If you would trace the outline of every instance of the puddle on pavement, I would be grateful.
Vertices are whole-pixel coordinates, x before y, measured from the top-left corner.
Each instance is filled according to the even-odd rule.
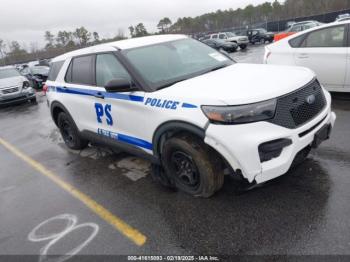
[[[129,156],[131,157],[126,157],[109,165],[110,169],[114,170],[118,168],[122,170],[122,174],[129,178],[130,180],[135,181],[145,177],[149,174],[150,170],[150,163],[147,161],[143,159],[135,157]]]

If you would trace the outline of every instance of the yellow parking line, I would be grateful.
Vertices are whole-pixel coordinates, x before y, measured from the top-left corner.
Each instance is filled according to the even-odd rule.
[[[141,233],[116,216],[85,194],[81,192],[73,186],[65,182],[41,164],[33,159],[26,155],[8,142],[0,138],[0,144],[2,145],[15,155],[21,159],[29,165],[50,179],[62,188],[68,192],[83,203],[95,213],[110,224],[121,233],[135,243],[136,245],[141,246],[145,243],[147,238]]]

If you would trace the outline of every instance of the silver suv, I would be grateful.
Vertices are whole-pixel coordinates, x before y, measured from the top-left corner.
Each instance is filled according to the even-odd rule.
[[[34,103],[36,102],[36,95],[34,89],[30,85],[28,79],[23,76],[13,67],[2,67],[0,70],[0,105],[4,105],[9,104],[25,101],[30,101]]]

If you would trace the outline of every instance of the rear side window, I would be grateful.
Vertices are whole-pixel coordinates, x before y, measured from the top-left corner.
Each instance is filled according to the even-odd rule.
[[[94,55],[90,55],[88,56],[84,56],[73,58],[69,67],[67,71],[66,77],[66,81],[70,83],[82,84],[87,85],[95,85],[94,68],[94,63],[95,57]]]
[[[216,35],[212,35],[212,39],[217,39],[218,37],[217,33]]]
[[[337,27],[333,27],[322,29],[309,33],[305,40],[302,46],[308,48],[313,47],[343,47],[345,42],[345,26],[335,26]]]
[[[294,48],[299,48],[303,42],[304,38],[305,38],[305,34],[303,35],[302,35],[298,37],[294,38],[289,41],[290,46]]]
[[[59,61],[57,62],[53,62],[51,65],[48,76],[48,80],[53,81],[55,81],[64,63],[64,61]]]

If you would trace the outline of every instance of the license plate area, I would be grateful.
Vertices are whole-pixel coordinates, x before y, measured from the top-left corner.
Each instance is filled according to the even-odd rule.
[[[319,147],[320,144],[324,141],[328,139],[329,139],[332,128],[331,124],[326,124],[318,131],[316,133],[314,137],[314,139],[312,143],[312,147],[315,148]]]

